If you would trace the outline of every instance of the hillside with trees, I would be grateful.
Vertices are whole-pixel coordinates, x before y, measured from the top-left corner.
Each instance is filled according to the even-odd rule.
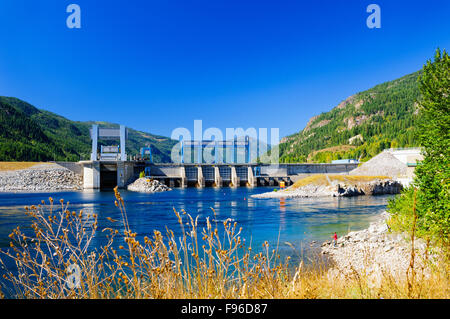
[[[410,147],[418,146],[418,142],[414,136],[415,124],[417,120],[418,106],[416,102],[420,97],[420,93],[417,81],[421,71],[419,71],[395,80],[378,85],[368,90],[352,95],[328,112],[313,117],[302,131],[293,135],[283,138],[280,144],[280,161],[285,163],[306,162],[330,162],[336,159],[353,158],[365,161],[387,148]]]
[[[388,207],[390,212],[393,216],[391,224],[403,231],[415,229],[418,235],[425,238],[443,242],[443,247],[447,249],[447,259],[450,240],[450,58],[447,51],[437,50],[433,61],[429,60],[423,68],[423,73],[419,80],[420,90],[423,98],[420,103],[420,109],[417,134],[423,149],[424,159],[417,167],[412,185],[404,190],[402,194],[390,202]]]
[[[54,113],[36,108],[36,107],[17,98],[0,96],[0,161],[76,161],[89,159],[91,151],[91,142],[89,128],[96,123],[106,127],[118,126],[117,124],[102,122],[80,122],[72,121]],[[154,162],[170,162],[170,152],[175,142],[168,138],[139,131],[128,128],[127,153],[131,155],[139,154],[139,148],[149,145],[152,149]]]

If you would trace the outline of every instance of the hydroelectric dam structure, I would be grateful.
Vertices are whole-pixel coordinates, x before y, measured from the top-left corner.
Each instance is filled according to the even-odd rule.
[[[145,171],[145,178],[158,180],[170,187],[233,187],[278,186],[282,181],[287,187],[299,179],[312,174],[346,174],[357,167],[358,163],[314,164],[265,164],[255,163],[250,151],[250,139],[246,137],[240,140],[222,141],[180,141],[180,158],[178,163],[153,163],[149,147],[141,148],[142,154],[150,154],[148,158],[141,156],[133,159],[125,153],[127,130],[122,124],[119,128],[101,128],[94,124],[91,130],[92,144],[91,160],[77,162],[83,177],[83,183],[84,189],[109,189],[115,187],[124,188],[140,176]],[[204,163],[205,156],[204,151],[207,147],[211,158],[209,163]],[[119,145],[102,145],[111,143],[111,141],[118,141]],[[99,150],[99,141],[103,141]]]

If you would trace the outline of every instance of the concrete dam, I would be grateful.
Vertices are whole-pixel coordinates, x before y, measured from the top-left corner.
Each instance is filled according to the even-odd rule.
[[[357,167],[358,163],[326,164],[201,164],[158,164],[141,161],[81,161],[75,164],[79,167],[78,171],[83,175],[83,184],[85,189],[104,189],[116,187],[124,188],[139,177],[140,172],[146,171],[148,179],[155,179],[171,187],[235,187],[246,186],[250,187],[261,186],[277,186],[283,181],[287,187],[301,178],[313,174],[346,174]]]
[[[306,164],[257,164],[250,146],[251,142],[248,136],[241,140],[236,138],[222,141],[210,140],[180,140],[180,163],[153,163],[150,146],[140,148],[142,153],[131,159],[126,153],[126,141],[128,133],[126,127],[122,125],[118,128],[101,128],[94,123],[91,130],[92,146],[91,159],[87,161],[81,161],[77,163],[66,163],[68,168],[83,176],[84,189],[106,189],[115,187],[124,188],[138,178],[143,171],[146,178],[158,180],[170,187],[203,187],[278,186],[282,181],[287,187],[297,180],[310,174],[330,173],[337,174],[345,174],[357,167],[358,163]],[[213,163],[203,163],[206,148],[214,151]],[[105,145],[99,141],[119,141],[119,145]]]

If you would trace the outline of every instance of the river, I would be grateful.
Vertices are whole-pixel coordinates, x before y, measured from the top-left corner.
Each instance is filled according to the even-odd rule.
[[[230,218],[243,228],[241,237],[256,251],[261,248],[263,242],[267,240],[272,248],[277,248],[282,256],[290,256],[297,261],[307,255],[304,251],[311,251],[311,247],[318,247],[324,240],[329,240],[335,231],[340,236],[350,231],[364,229],[385,209],[389,196],[365,196],[342,198],[259,199],[252,199],[250,195],[266,192],[272,189],[266,187],[242,188],[207,188],[199,189],[195,188],[177,189],[167,192],[150,194],[121,191],[126,205],[128,220],[131,228],[141,238],[145,236],[151,237],[154,229],[166,234],[166,226],[180,236],[181,232],[173,209],[184,210],[195,218],[199,215],[199,227],[204,228],[206,217],[214,218],[213,208],[216,213],[216,219],[220,221]],[[122,231],[121,223],[111,223],[106,217],[121,220],[120,212],[114,204],[114,195],[112,191],[80,191],[76,192],[40,193],[0,193],[0,249],[10,246],[8,236],[13,228],[19,226],[23,229],[29,228],[30,219],[25,213],[24,206],[39,204],[43,199],[47,201],[50,196],[58,203],[60,198],[70,202],[69,210],[98,213],[99,231],[105,227],[117,228]],[[106,239],[101,232],[97,232],[92,244],[94,248],[103,245]]]

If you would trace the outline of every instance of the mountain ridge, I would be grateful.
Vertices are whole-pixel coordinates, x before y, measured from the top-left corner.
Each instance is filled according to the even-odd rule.
[[[336,159],[355,158],[364,161],[376,155],[385,148],[419,146],[414,136],[414,126],[417,119],[418,107],[417,101],[420,97],[417,80],[422,71],[417,71],[397,79],[379,84],[369,89],[352,95],[341,101],[329,111],[313,116],[301,131],[282,138],[279,145],[281,163],[316,162],[329,162]],[[52,112],[40,109],[18,98],[0,96],[0,161],[39,161],[58,160],[77,161],[81,159],[89,159],[91,148],[89,129],[93,124],[100,124],[109,127],[119,125],[114,123],[93,121],[73,121]],[[127,153],[131,155],[138,154],[140,148],[150,144],[155,162],[170,162],[170,154],[172,147],[178,142],[166,137],[128,128]]]
[[[115,123],[92,121],[73,121],[55,113],[38,108],[20,99],[13,97],[0,96],[0,161],[44,161],[57,160],[76,161],[89,158],[91,150],[91,142],[89,128],[94,124],[99,124],[110,127],[119,125]],[[150,144],[152,150],[152,154],[155,162],[170,162],[170,151],[176,142],[167,137],[157,135],[128,128],[127,153],[131,155],[139,153],[139,148]]]
[[[418,71],[393,80],[379,84],[367,90],[356,93],[343,100],[329,111],[313,116],[302,130],[298,132],[285,137],[280,142],[280,162],[286,163],[305,162],[329,162],[333,160],[347,158],[355,158],[364,161],[369,159],[384,149],[394,147],[408,147],[419,146],[414,136],[414,126],[417,119],[418,106],[417,101],[420,97],[417,80],[422,71]]]

